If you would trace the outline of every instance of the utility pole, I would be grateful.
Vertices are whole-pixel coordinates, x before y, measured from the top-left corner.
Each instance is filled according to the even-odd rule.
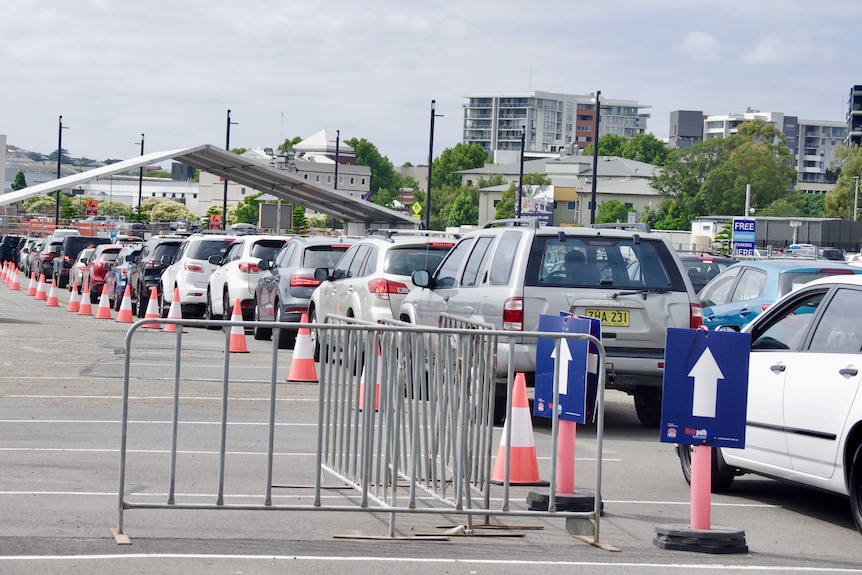
[[[143,165],[139,169],[139,182],[138,205],[138,210],[140,214],[140,208],[142,201],[142,185],[143,169]],[[144,154],[144,135],[142,132],[141,136],[140,147],[140,155],[143,156]]]
[[[62,147],[62,129],[69,129],[68,127],[64,128],[62,121],[62,114],[59,117],[58,153],[57,162],[57,180],[61,178]],[[59,227],[60,215],[60,195],[61,191],[57,190],[55,194],[56,205],[55,208],[55,229]]]
[[[520,153],[520,162],[519,175],[518,188],[516,196],[516,210],[515,217],[520,219],[522,211],[523,181],[524,160],[525,144],[525,126],[522,126],[522,131],[520,141],[521,148]]]
[[[432,181],[433,147],[435,124],[435,117],[443,117],[435,113],[436,100],[431,100],[430,123],[429,152],[428,161],[427,184],[425,212],[425,219],[424,226],[426,230],[431,230],[430,219],[431,195]]]
[[[222,220],[221,229],[226,230],[227,199],[228,191],[228,180],[225,176],[224,183]],[[229,108],[227,111],[226,140],[226,150],[230,152],[230,128],[231,124],[239,124],[235,122],[231,122],[231,111]]]
[[[598,157],[599,135],[600,111],[600,99],[601,91],[597,91],[595,98],[596,103],[594,132],[593,137],[593,151],[592,174],[591,200],[590,205],[590,225],[594,224],[595,220],[597,196],[597,173]]]

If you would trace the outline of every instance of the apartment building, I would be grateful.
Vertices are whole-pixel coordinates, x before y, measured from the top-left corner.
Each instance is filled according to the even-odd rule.
[[[545,153],[572,152],[577,148],[583,149],[592,143],[595,131],[596,113],[596,95],[577,95],[535,91],[502,93],[476,93],[466,96],[467,102],[464,106],[463,143],[481,145],[492,156],[498,151],[520,151],[522,128],[525,134],[524,152]],[[649,115],[641,111],[650,107],[633,100],[615,100],[602,97],[600,101],[599,136],[610,133],[629,138],[646,132]]]
[[[862,145],[862,85],[854,85],[851,88],[848,100],[848,108],[846,122],[847,132],[844,143],[848,148],[851,144]]]

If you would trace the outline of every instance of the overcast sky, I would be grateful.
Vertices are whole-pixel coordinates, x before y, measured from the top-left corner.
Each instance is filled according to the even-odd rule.
[[[742,112],[748,107],[811,119],[844,121],[850,86],[862,83],[862,2],[854,0],[606,0],[600,2],[575,0],[328,0],[148,0],[144,3],[109,0],[18,0],[5,2],[0,17],[0,131],[11,145],[48,154],[58,146],[58,116],[63,115],[63,147],[74,157],[127,159],[139,154],[142,132],[147,153],[204,144],[225,145],[227,109],[232,109],[231,147],[277,147],[286,137],[307,137],[323,129],[340,132],[342,139],[366,138],[396,165],[427,163],[431,99],[437,100],[434,156],[461,141],[465,95],[477,92],[544,91],[585,95],[601,89],[603,98],[634,100],[651,107],[647,131],[665,140],[671,111],[683,109],[715,114]]]

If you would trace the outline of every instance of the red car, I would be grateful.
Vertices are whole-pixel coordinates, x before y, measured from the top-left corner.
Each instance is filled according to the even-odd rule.
[[[98,303],[100,297],[104,286],[107,273],[113,265],[119,253],[123,246],[115,244],[104,244],[96,247],[94,252],[87,261],[86,268],[83,275],[85,283],[89,282],[90,292],[90,299],[93,304]]]

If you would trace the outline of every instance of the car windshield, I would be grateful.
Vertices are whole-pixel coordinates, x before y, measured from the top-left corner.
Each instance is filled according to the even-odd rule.
[[[326,245],[323,246],[311,246],[306,249],[303,258],[303,267],[312,268],[324,267],[332,269],[349,246],[345,245],[336,246]]]
[[[384,266],[384,273],[406,276],[410,276],[415,270],[424,269],[432,273],[452,247],[447,245],[430,245],[419,247],[399,247],[388,250]]]
[[[187,255],[190,259],[205,260],[214,255],[223,256],[227,249],[231,244],[234,239],[221,239],[217,240],[203,240],[192,244],[188,250]]]

